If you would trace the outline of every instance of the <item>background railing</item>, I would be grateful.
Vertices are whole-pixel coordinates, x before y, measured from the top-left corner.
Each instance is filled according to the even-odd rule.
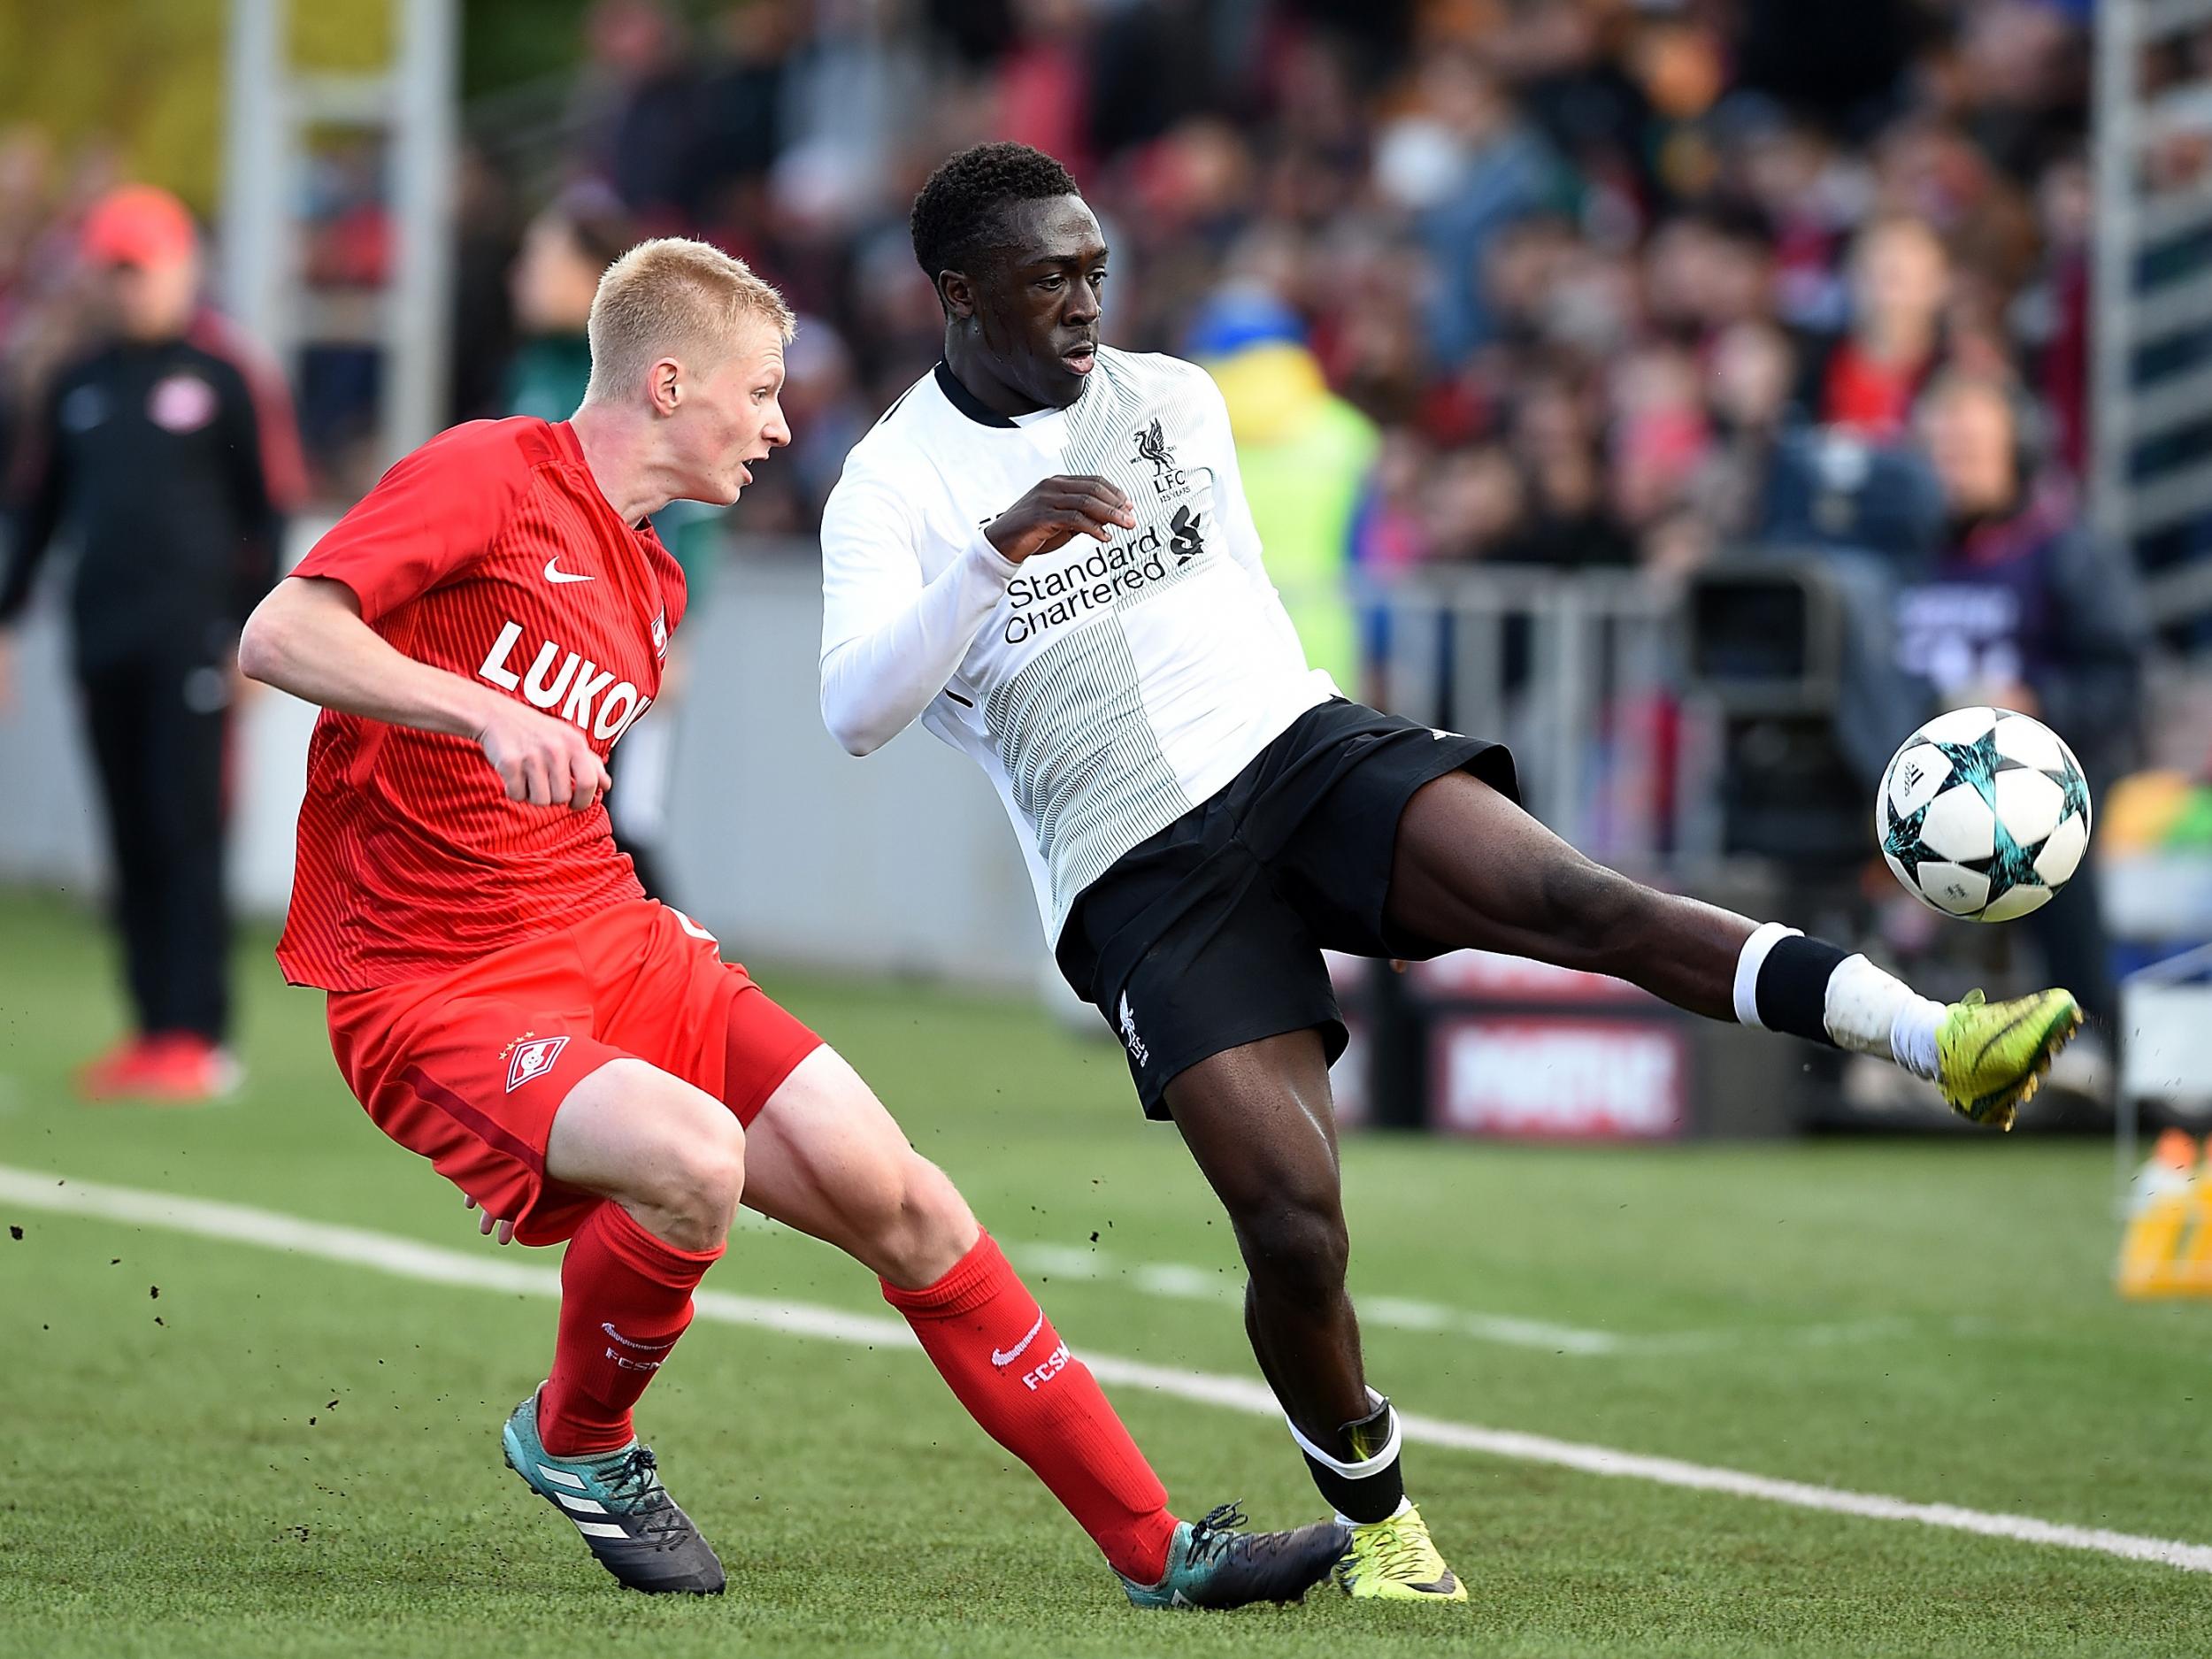
[[[2153,621],[2201,651],[2212,650],[2212,177],[2197,165],[2174,182],[2161,177],[2160,153],[2167,145],[2212,131],[2212,86],[2189,80],[2153,93],[2145,87],[2145,65],[2153,51],[2212,23],[2212,0],[2101,0],[2095,9],[2096,62],[2093,134],[2096,174],[2093,495],[2100,526],[2110,536],[2134,547],[2146,569],[2146,599]]]
[[[1563,572],[1506,565],[1421,571],[1363,596],[1377,662],[1366,692],[1382,707],[1436,726],[1505,741],[1514,749],[1525,804],[1555,832],[1595,856],[1630,865],[1648,866],[1713,851],[1717,833],[1709,808],[1710,730],[1699,710],[1678,700],[1678,594],[1638,574],[1617,572]]]

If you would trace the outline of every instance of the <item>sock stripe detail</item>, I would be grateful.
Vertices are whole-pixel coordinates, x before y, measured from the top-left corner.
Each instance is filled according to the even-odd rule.
[[[1826,1017],[1827,991],[1832,978],[1847,959],[1846,951],[1824,941],[1797,935],[1778,941],[1760,976],[1755,993],[1763,1027],[1832,1047],[1838,1046],[1829,1030]]]
[[[1367,1459],[1350,1463],[1317,1447],[1286,1414],[1285,1421],[1292,1438],[1307,1457],[1345,1479],[1356,1480],[1381,1473],[1400,1457],[1402,1445],[1402,1426],[1398,1414],[1393,1409],[1390,1418],[1390,1433],[1383,1448]],[[1366,1391],[1375,1409],[1380,1409],[1385,1398],[1371,1387]]]
[[[1364,1525],[1380,1525],[1396,1519],[1414,1510],[1415,1506],[1409,1496],[1402,1495],[1394,1509],[1380,1523],[1363,1523],[1338,1511],[1333,1517],[1339,1525],[1351,1529]]]
[[[1740,956],[1733,987],[1733,1003],[1738,1023],[1753,1029],[1771,1029],[1762,1018],[1757,995],[1762,971],[1771,950],[1784,939],[1801,936],[1800,931],[1778,923],[1770,922],[1759,926],[1746,942]]]

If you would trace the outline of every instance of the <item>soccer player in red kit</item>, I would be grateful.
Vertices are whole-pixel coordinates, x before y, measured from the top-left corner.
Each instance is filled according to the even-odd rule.
[[[673,498],[733,503],[757,463],[790,438],[778,403],[792,313],[745,265],[699,242],[664,239],[635,248],[606,272],[589,319],[592,376],[583,405],[563,424],[523,418],[457,426],[399,462],[254,613],[240,646],[244,672],[323,706],[311,747],[291,914],[277,955],[290,981],[324,988],[337,1064],[377,1125],[451,1179],[505,1240],[566,1244],[553,1366],[503,1428],[506,1460],[622,1583],[645,1591],[719,1592],[725,1573],[633,1432],[632,1408],[690,1323],[694,1286],[719,1256],[738,1202],[842,1248],[873,1271],[964,1406],[1069,1508],[1141,1605],[1218,1605],[1296,1598],[1340,1555],[1348,1535],[1326,1523],[1286,1533],[1242,1534],[1228,1512],[1179,1524],[1161,1485],[1102,1395],[944,1174],[918,1154],[853,1069],[756,986],[688,918],[644,897],[601,806],[611,747],[651,703],[685,602],[683,577],[645,520]]]

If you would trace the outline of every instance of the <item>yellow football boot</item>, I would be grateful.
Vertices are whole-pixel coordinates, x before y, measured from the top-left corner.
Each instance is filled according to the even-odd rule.
[[[1354,1598],[1365,1598],[1465,1602],[1467,1590],[1444,1562],[1417,1509],[1409,1504],[1396,1515],[1381,1522],[1353,1525],[1351,1548],[1337,1563],[1333,1572],[1340,1588]]]
[[[2073,995],[2062,988],[1996,1003],[1987,1003],[1979,989],[1949,1007],[1938,1029],[1939,1087],[1951,1108],[1974,1122],[2011,1129],[2017,1109],[2035,1094],[2056,1054],[2080,1028],[2084,1018]]]

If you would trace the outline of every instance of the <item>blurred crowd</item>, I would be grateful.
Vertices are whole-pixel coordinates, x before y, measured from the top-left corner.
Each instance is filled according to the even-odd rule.
[[[739,511],[758,530],[809,528],[850,440],[935,357],[941,321],[906,242],[904,211],[919,180],[950,149],[993,136],[1028,141],[1067,161],[1102,217],[1117,258],[1106,330],[1118,345],[1200,354],[1223,317],[1271,300],[1271,342],[1299,347],[1373,439],[1355,555],[1369,567],[1475,557],[1573,565],[1682,565],[1750,526],[1753,458],[1778,426],[1801,418],[1886,439],[1906,435],[1921,390],[1947,367],[2016,381],[2048,429],[2047,459],[2077,469],[2083,457],[2086,352],[2085,5],[2061,0],[768,0],[718,7],[695,22],[651,0],[604,0],[589,13],[585,70],[566,114],[565,192],[521,241],[529,269],[564,227],[581,264],[630,231],[692,230],[739,252],[782,286],[806,319],[792,357],[795,448]],[[524,292],[511,323],[523,336],[561,327]],[[503,322],[483,270],[473,283],[483,323]]]
[[[746,528],[805,532],[851,439],[934,358],[940,320],[903,224],[914,188],[949,150],[990,137],[1025,140],[1066,160],[1101,213],[1117,257],[1108,336],[1121,346],[1198,353],[1210,337],[1248,345],[1255,300],[1278,307],[1262,334],[1305,355],[1364,465],[1353,554],[1371,569],[1467,558],[1675,568],[1750,527],[1763,443],[1786,421],[1826,422],[1881,439],[1906,435],[1919,392],[1947,366],[2017,384],[2056,469],[2084,460],[2089,176],[2085,156],[2088,0],[600,0],[585,16],[578,74],[555,101],[490,100],[463,175],[455,415],[495,414],[545,394],[552,365],[576,352],[592,270],[641,234],[701,234],[748,258],[784,288],[806,319],[790,361],[796,446],[739,510]],[[35,134],[0,136],[0,354],[13,408],[73,334],[67,227],[114,173],[101,151],[64,164]],[[382,280],[389,246],[376,146],[341,136],[318,149],[307,186],[305,280],[327,315]],[[339,343],[311,347],[297,369],[303,423],[326,495],[347,498],[365,482],[373,355]],[[2178,81],[2212,73],[2212,30],[2152,73]],[[2206,165],[2203,143],[2177,139],[2153,164],[2176,175]]]

